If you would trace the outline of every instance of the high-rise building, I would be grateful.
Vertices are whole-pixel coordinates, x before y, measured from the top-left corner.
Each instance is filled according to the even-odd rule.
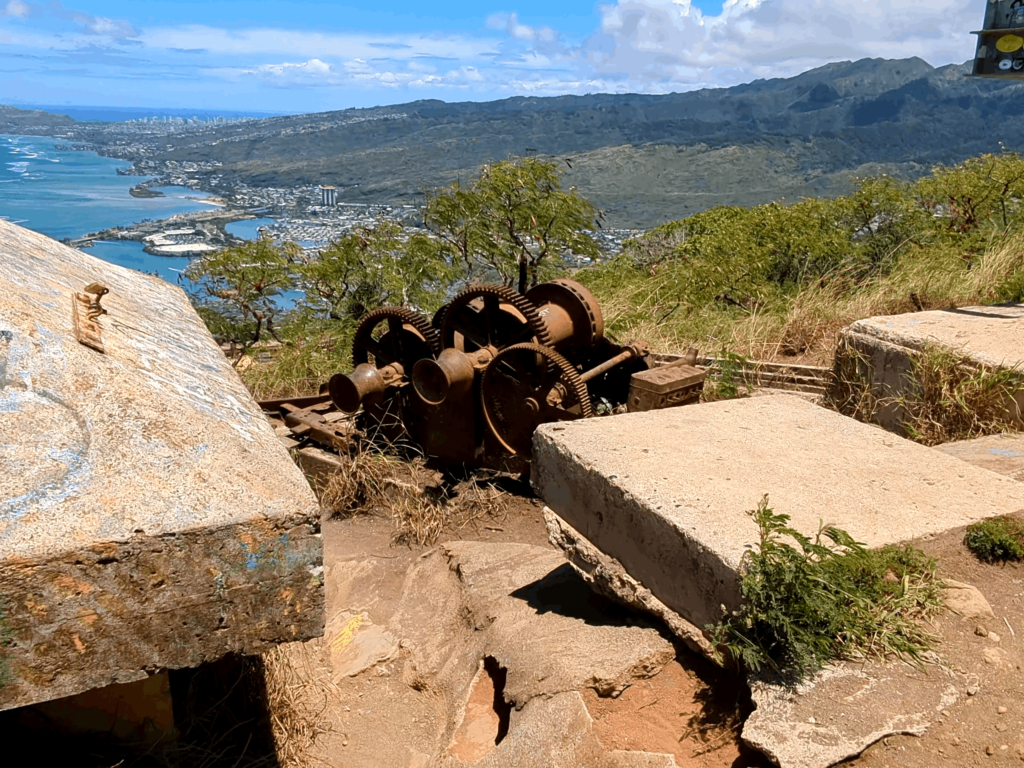
[[[320,185],[321,199],[321,205],[327,207],[333,207],[337,205],[337,191],[334,186],[326,185]]]

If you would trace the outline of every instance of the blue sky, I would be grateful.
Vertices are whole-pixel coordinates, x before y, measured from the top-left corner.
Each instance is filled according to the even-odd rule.
[[[785,77],[835,60],[919,56],[934,65],[964,62],[973,55],[974,39],[967,31],[980,25],[986,0],[637,0],[545,2],[538,0],[482,0],[431,5],[403,0],[323,2],[117,2],[0,0],[0,102],[299,112],[371,106],[431,98],[450,101],[593,92],[661,93],[731,85],[762,77]]]

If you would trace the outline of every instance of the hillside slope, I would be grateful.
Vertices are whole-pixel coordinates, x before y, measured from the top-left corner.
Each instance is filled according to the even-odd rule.
[[[75,125],[71,133],[105,151],[140,162],[139,169],[156,172],[185,163],[204,164],[194,174],[206,186],[225,193],[238,183],[280,187],[322,183],[338,185],[341,199],[358,202],[418,202],[424,190],[475,174],[482,163],[516,154],[570,157],[574,168],[565,167],[567,181],[608,211],[610,226],[648,226],[720,203],[758,203],[782,197],[846,192],[852,175],[882,172],[913,179],[937,163],[951,163],[989,151],[1024,148],[1023,87],[1013,82],[967,78],[968,65],[931,66],[918,58],[899,60],[869,59],[831,64],[788,79],[763,80],[731,88],[664,95],[593,95],[540,98],[518,97],[485,103],[425,101],[383,107],[271,118],[223,126],[186,127],[170,134],[135,135],[128,143],[118,126]]]

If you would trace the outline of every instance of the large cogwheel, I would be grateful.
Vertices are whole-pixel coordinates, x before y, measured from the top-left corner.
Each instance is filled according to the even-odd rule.
[[[382,307],[370,311],[362,319],[356,329],[353,341],[353,362],[355,366],[369,362],[371,356],[376,367],[381,368],[392,363],[401,363],[408,375],[416,361],[428,357],[432,359],[440,352],[439,333],[424,316],[413,310],[403,307]]]
[[[525,457],[530,457],[533,432],[539,424],[591,417],[593,413],[587,388],[576,369],[561,355],[551,348],[533,343],[523,343],[504,348],[497,353],[482,374],[481,397],[486,422],[497,440],[511,453]]]
[[[551,341],[547,327],[534,304],[521,294],[507,287],[491,284],[478,284],[470,286],[457,294],[449,304],[440,325],[442,347],[455,347],[467,352],[489,346],[499,349],[519,343],[532,341],[550,347]]]

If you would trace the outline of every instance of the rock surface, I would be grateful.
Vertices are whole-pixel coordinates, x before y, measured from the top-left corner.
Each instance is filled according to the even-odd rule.
[[[625,753],[614,755],[601,744],[579,691],[589,689],[610,697],[637,681],[654,675],[676,656],[674,645],[656,629],[637,620],[628,621],[592,604],[597,598],[557,551],[525,544],[447,543],[414,559],[398,584],[387,562],[371,559],[335,563],[326,576],[332,604],[345,607],[329,620],[326,637],[336,680],[352,703],[344,723],[346,765],[529,766],[647,767],[675,765],[670,756]],[[384,711],[408,725],[382,745],[376,738]]]
[[[58,698],[110,684],[141,680],[155,670],[198,665],[231,652],[258,653],[274,643],[319,636],[323,629],[322,550],[319,507],[308,485],[181,290],[156,278],[112,265],[0,219],[0,617],[12,641],[0,649],[0,657],[13,678],[0,689],[0,710]],[[100,321],[104,353],[77,342],[74,330],[73,295],[97,280],[108,288]]]
[[[756,708],[744,725],[742,735],[745,742],[769,756],[782,768],[825,768],[860,753],[873,743],[889,735],[900,733],[921,735],[942,710],[954,704],[967,689],[967,680],[951,670],[933,665],[922,671],[897,662],[856,664],[847,662],[823,670],[813,679],[795,689],[764,682],[752,682],[751,691]]]

